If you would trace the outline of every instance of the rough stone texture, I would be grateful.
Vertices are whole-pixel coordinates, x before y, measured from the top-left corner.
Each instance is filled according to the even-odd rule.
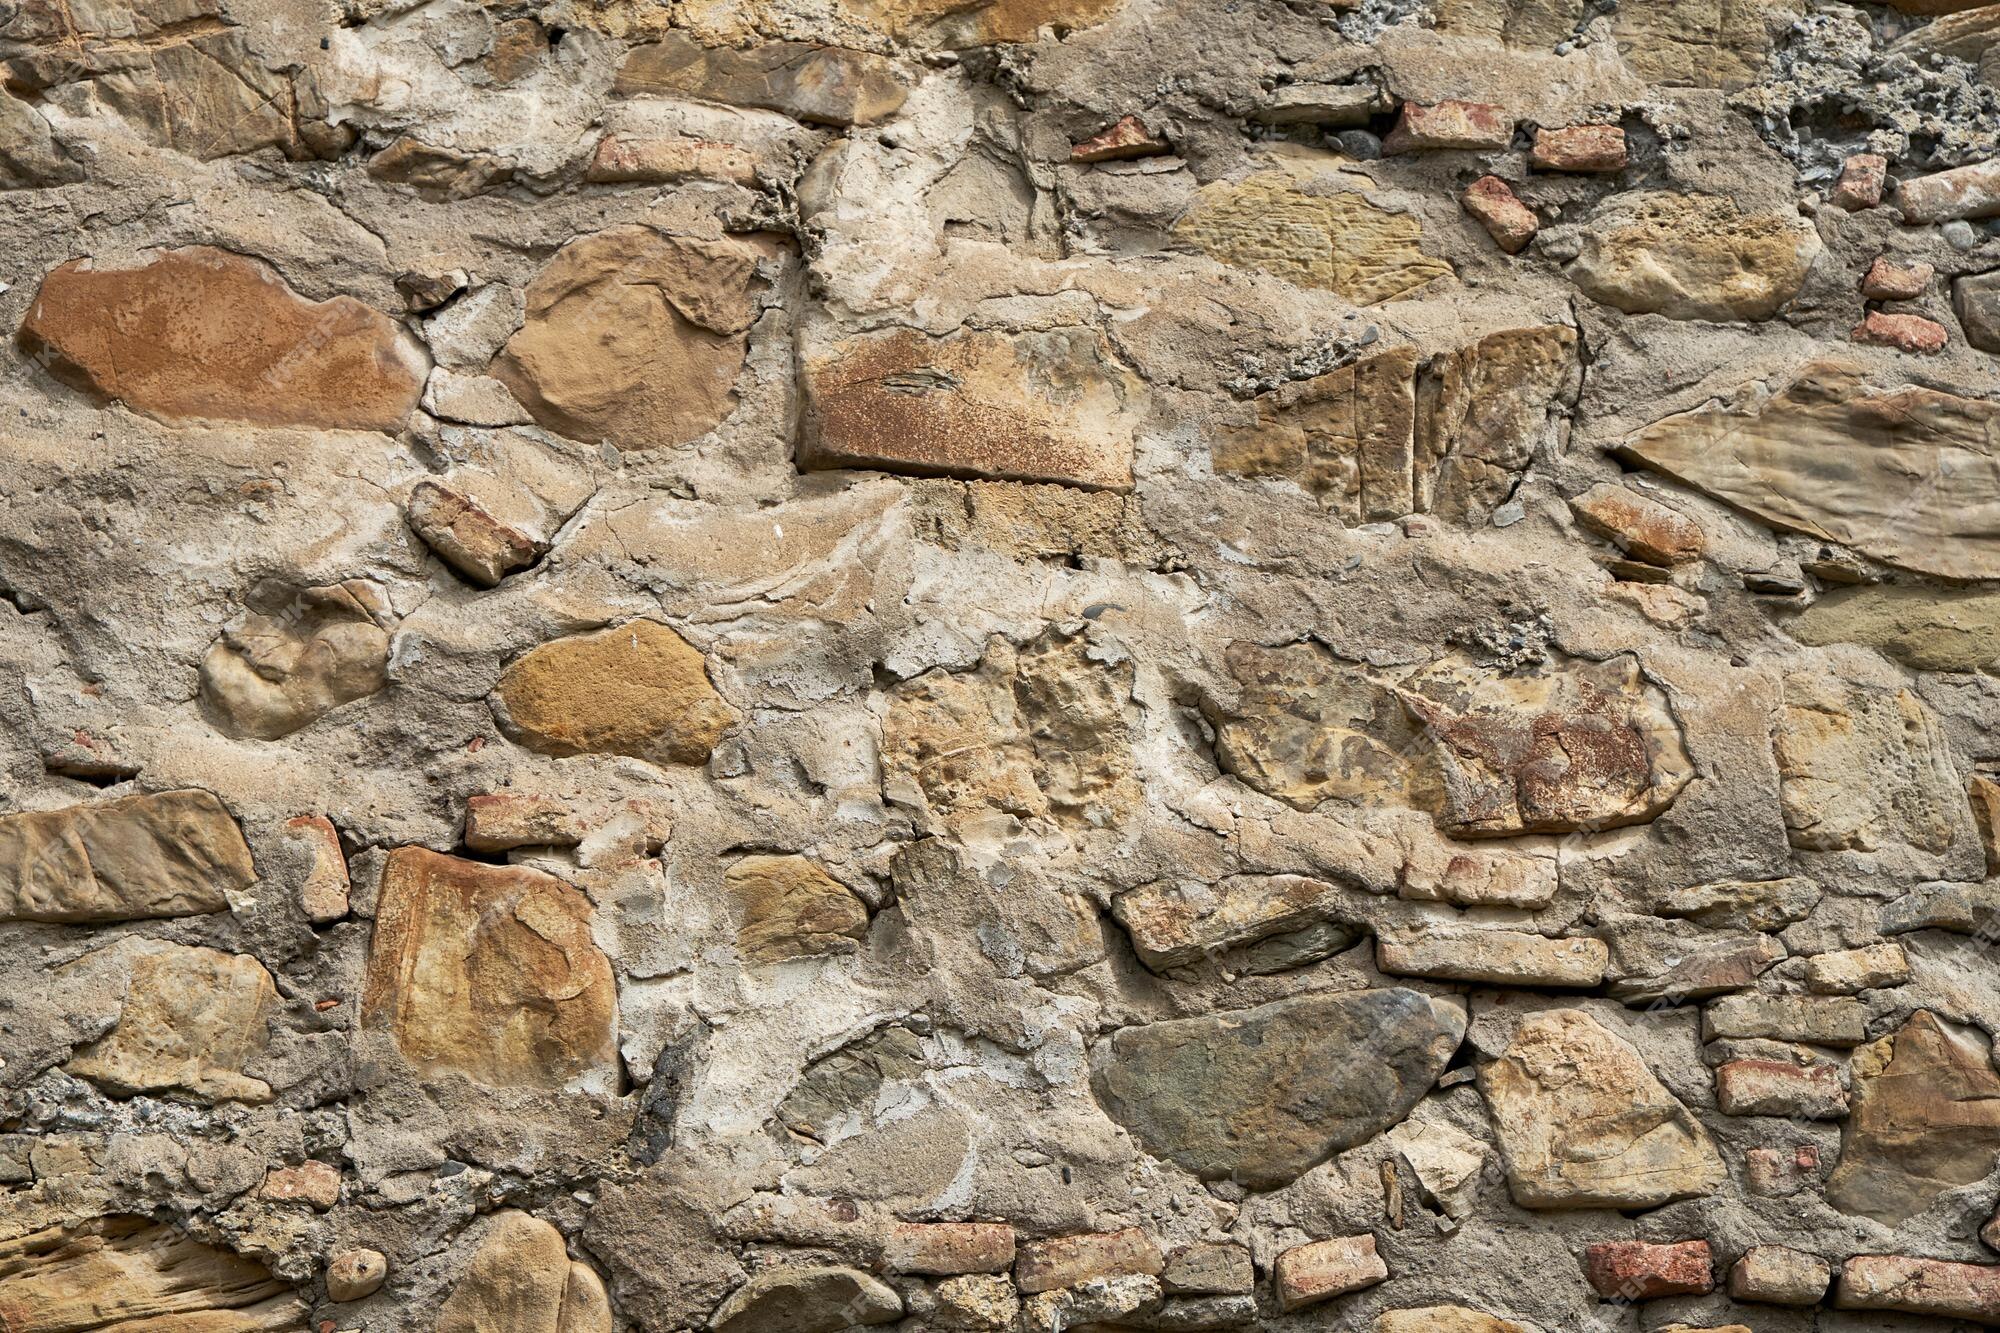
[[[607,960],[590,935],[590,906],[579,892],[541,871],[466,862],[415,848],[400,848],[390,854],[383,875],[361,1004],[363,1026],[387,1032],[410,1065],[426,1073],[456,1072],[481,1083],[502,1086],[607,1088],[616,1082],[614,980]]]
[[[1359,1143],[1399,1121],[1442,1073],[1463,1034],[1463,1013],[1456,1006],[1403,988],[1303,997],[1234,1013],[1123,1028],[1098,1047],[1094,1084],[1107,1113],[1127,1127],[1153,1154],[1170,1159],[1203,1179],[1229,1180],[1258,1189],[1286,1184],[1338,1149]]]
[[[392,432],[400,428],[415,404],[428,365],[422,349],[384,314],[345,296],[316,304],[297,295],[266,263],[202,245],[168,252],[138,267],[117,268],[74,259],[45,276],[19,333],[21,345],[53,373],[75,387],[169,421],[222,420],[277,426]]]
[[[1289,1313],[1387,1280],[1390,1271],[1376,1250],[1376,1238],[1370,1234],[1313,1242],[1293,1248],[1279,1254],[1274,1265],[1277,1301],[1281,1312]]]
[[[1645,1208],[1714,1191],[1725,1180],[1722,1161],[1708,1132],[1651,1072],[1632,1047],[1581,1011],[1557,1010],[1525,1021],[1504,1053],[1479,1071],[1480,1088],[1495,1114],[1494,1124],[1514,1201],[1526,1208],[1594,1207]]]
[[[1831,1272],[1825,1259],[1780,1246],[1755,1246],[1745,1251],[1728,1272],[1728,1292],[1733,1299],[1789,1306],[1810,1306],[1818,1304],[1827,1293]]]
[[[656,763],[698,764],[706,760],[721,736],[739,717],[710,684],[702,655],[666,625],[643,618],[600,631],[558,639],[536,647],[509,665],[494,691],[508,726],[531,748],[557,755],[596,753],[626,754]]]
[[[105,802],[0,817],[0,920],[84,923],[171,917],[227,910],[230,892],[247,888],[257,878],[251,855],[237,823],[211,792],[187,790],[128,796]]]
[[[1988,1327],[2000,1322],[2000,1267],[1947,1262],[1917,1257],[1862,1255],[1847,1259],[1842,1265],[1834,1306],[1849,1310],[1879,1310],[1949,1319],[1968,1319]]]
[[[1987,212],[2000,117],[2000,5],[1818,0],[507,0],[14,0],[0,9],[0,1326],[438,1332],[438,1328],[789,1329],[1486,1333],[1977,1326],[1994,1199],[1990,1033],[2000,1032],[2000,690],[1998,225]],[[1767,1274],[1744,1295],[1600,1298],[1580,1267],[1593,1244],[1687,1241]],[[1837,1311],[1813,1264],[1858,1256],[1953,1314]]]
[[[1715,1286],[1710,1247],[1706,1241],[1691,1240],[1667,1244],[1632,1241],[1604,1242],[1588,1246],[1584,1258],[1585,1275],[1598,1295],[1628,1302],[1683,1295],[1702,1295]]]

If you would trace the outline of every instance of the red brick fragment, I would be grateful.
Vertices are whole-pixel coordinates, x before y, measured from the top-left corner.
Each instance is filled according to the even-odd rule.
[[[1462,195],[1461,202],[1465,211],[1482,225],[1494,241],[1506,254],[1518,254],[1531,242],[1539,227],[1539,221],[1534,212],[1522,203],[1505,181],[1490,175],[1476,180]]]
[[[1604,1242],[1587,1247],[1584,1268],[1593,1289],[1606,1298],[1640,1300],[1679,1295],[1699,1295],[1711,1291],[1715,1284],[1709,1243],[1700,1239],[1667,1244],[1632,1241]]]

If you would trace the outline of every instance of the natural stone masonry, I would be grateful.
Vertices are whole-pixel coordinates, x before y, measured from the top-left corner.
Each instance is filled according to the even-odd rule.
[[[211,246],[168,251],[136,267],[117,267],[76,259],[47,274],[19,334],[22,348],[75,387],[167,420],[227,420],[267,425],[394,432],[414,407],[428,366],[423,350],[386,316],[347,296],[314,303],[296,294],[264,263]]]
[[[526,0],[253,4],[204,0],[23,0],[0,4],[0,1322],[3,1333],[1092,1333],[1839,1333],[2000,1326],[2000,689],[2000,5],[1972,0]]]

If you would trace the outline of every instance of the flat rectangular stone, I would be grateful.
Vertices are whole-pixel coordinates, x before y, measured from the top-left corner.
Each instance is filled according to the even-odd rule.
[[[1819,994],[1853,994],[1859,991],[1900,985],[1910,980],[1911,971],[1906,953],[1901,944],[1886,942],[1880,944],[1812,956],[1806,960],[1805,980],[1809,990]]]
[[[1716,1071],[1717,1102],[1724,1114],[1739,1116],[1776,1116],[1813,1120],[1836,1119],[1846,1116],[1850,1098],[1835,1065],[1802,1066],[1779,1061],[1737,1060],[1720,1065]]]
[[[1854,999],[1759,995],[1731,995],[1706,1005],[1703,1018],[1704,1040],[1723,1038],[1762,1038],[1838,1047],[1858,1046],[1866,1039],[1867,1007]]]
[[[1324,919],[1345,891],[1332,883],[1297,875],[1238,875],[1210,884],[1161,881],[1122,893],[1113,901],[1113,914],[1126,929],[1141,960],[1154,969],[1182,967],[1219,952],[1302,929]]]
[[[1172,1295],[1242,1295],[1254,1291],[1255,1275],[1250,1250],[1237,1244],[1204,1243],[1181,1247],[1169,1255],[1162,1275],[1163,1289]]]
[[[574,846],[582,840],[586,829],[568,803],[551,797],[518,793],[472,795],[467,799],[464,833],[465,846],[475,851],[498,852],[525,846]]]
[[[229,907],[228,890],[247,888],[257,877],[250,853],[236,822],[214,795],[198,789],[131,796],[112,801],[0,816],[0,921],[87,923],[160,918],[222,911]]]
[[[2000,1324],[2000,1267],[1949,1262],[1908,1256],[1863,1256],[1850,1257],[1842,1266],[1834,1306],[1844,1310],[1873,1310],[1967,1320],[1989,1325]]]
[[[1398,895],[1409,900],[1447,902],[1462,906],[1488,906],[1540,910],[1553,900],[1559,886],[1556,858],[1483,851],[1413,853],[1400,870]]]
[[[1377,967],[1386,974],[1509,985],[1590,987],[1601,983],[1609,960],[1608,945],[1595,938],[1554,938],[1519,931],[1463,926],[1444,927],[1386,928],[1377,936]]]
[[[1829,1264],[1818,1256],[1777,1245],[1761,1245],[1748,1249],[1729,1270],[1728,1291],[1733,1299],[1789,1306],[1815,1306],[1825,1295],[1831,1276]]]
[[[1164,1268],[1164,1258],[1156,1242],[1142,1229],[1134,1227],[1111,1232],[1072,1235],[1021,1244],[1015,1266],[1016,1286],[1029,1295],[1065,1288],[1095,1279],[1134,1276],[1157,1276]]]
[[[883,1244],[882,1263],[891,1272],[930,1276],[953,1276],[1007,1271],[1016,1261],[1016,1240],[1013,1226],[1002,1223],[967,1222],[963,1223],[901,1223],[891,1229]]]
[[[1983,219],[2000,215],[2000,157],[1930,175],[1903,180],[1896,190],[1895,204],[1903,212],[1906,223],[1934,223],[1958,219]]]
[[[1637,1241],[1601,1242],[1587,1247],[1583,1266],[1590,1284],[1600,1296],[1629,1302],[1679,1295],[1700,1295],[1714,1289],[1711,1248],[1704,1239],[1662,1244]]]
[[[1377,1252],[1374,1234],[1365,1234],[1313,1242],[1281,1252],[1275,1263],[1275,1284],[1280,1313],[1287,1313],[1381,1283],[1390,1275],[1386,1264]]]

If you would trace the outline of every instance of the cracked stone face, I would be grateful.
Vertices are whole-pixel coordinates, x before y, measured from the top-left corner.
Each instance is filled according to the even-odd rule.
[[[2000,969],[2000,478],[2000,5],[1969,0],[677,0],[0,0],[0,1332],[739,1333],[1047,1333],[1088,1328],[1369,1333],[1799,1333],[2000,1322]]]

